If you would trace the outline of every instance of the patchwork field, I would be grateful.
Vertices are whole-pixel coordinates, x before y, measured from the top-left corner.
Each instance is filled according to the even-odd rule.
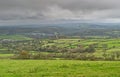
[[[120,77],[120,72],[119,74],[120,70],[120,62],[118,61],[86,61],[70,60],[0,60],[0,77]]]
[[[120,39],[116,38],[117,39],[64,39],[52,40],[48,39],[40,40],[34,40],[29,38],[23,37],[16,35],[12,36],[0,36],[0,38],[5,39],[20,40],[24,40],[20,42],[14,41],[16,42],[9,42],[7,43],[2,40],[4,42],[0,44],[0,77],[120,77],[120,61],[116,61],[116,60],[120,60],[119,54],[116,58],[116,54],[118,54],[120,53]],[[113,57],[112,61],[88,61],[91,59],[86,59],[86,61],[82,61],[81,56],[86,56],[86,55],[90,56],[93,55],[95,56],[91,57],[92,59],[99,56],[103,57],[104,58],[99,60],[106,60],[103,55],[104,51],[108,57],[111,56]],[[82,48],[84,49],[92,45],[94,45],[95,52],[90,52],[92,53],[87,52],[87,53],[82,52],[82,53],[78,51],[74,52],[69,52],[70,49],[75,51],[77,47],[78,48],[84,47]],[[22,52],[18,49],[24,50],[33,54],[32,56],[30,55],[30,58],[26,58],[29,54],[29,53],[19,54],[21,58],[22,59],[13,59],[10,57],[14,57],[16,52]],[[34,53],[35,54],[37,54],[39,51],[43,54],[41,55],[38,54],[38,59],[32,58],[31,57],[35,57]],[[75,58],[77,57],[73,58],[74,55],[78,57],[81,59],[77,60],[77,59]],[[51,55],[54,60],[50,60],[51,58],[50,59]],[[69,57],[68,53],[73,55]],[[46,60],[41,60],[41,58],[44,59],[44,56]],[[60,55],[61,57],[63,53],[63,57],[61,59]],[[64,57],[66,60],[62,60]],[[40,50],[35,50],[37,49],[42,49]],[[63,50],[62,49],[66,52],[62,52]],[[26,40],[27,38],[27,41],[23,41]],[[72,60],[67,60],[69,59],[71,59]],[[115,55],[112,55],[114,53]],[[65,57],[68,56],[68,58]],[[61,52],[60,51],[58,50],[61,50]],[[25,60],[28,59],[30,60]]]
[[[120,60],[120,40],[119,38],[105,39],[104,38],[100,39],[95,39],[95,38],[93,39],[59,39],[55,40],[54,38],[54,40],[50,39],[40,39],[36,40],[36,39],[27,40],[23,39],[25,40],[18,42],[17,41],[13,42],[9,43],[11,42],[4,42],[0,44],[0,57],[4,58],[5,54],[14,54],[22,51],[26,51],[33,54],[35,53],[42,52],[40,53],[44,53],[46,54],[47,52],[48,56],[47,59],[49,59],[49,55],[52,56],[52,55],[56,55],[57,56],[53,58],[62,58],[59,56],[63,56],[61,55],[60,54],[67,54],[65,55],[64,56],[65,57],[70,55],[66,55],[69,53],[69,54],[73,55],[74,59],[78,59],[82,60],[81,59],[80,55],[82,54],[88,57],[89,56],[94,56],[94,57],[94,60],[98,60],[99,59],[95,59],[96,58],[102,58],[100,59],[99,60]],[[15,36],[14,34],[14,37],[16,37],[19,35]],[[70,57],[72,60],[72,56]],[[9,39],[11,39],[10,36]],[[2,35],[1,37],[3,37]],[[13,37],[12,35],[11,37]],[[4,38],[6,38],[5,36]],[[78,57],[75,57],[76,56]]]

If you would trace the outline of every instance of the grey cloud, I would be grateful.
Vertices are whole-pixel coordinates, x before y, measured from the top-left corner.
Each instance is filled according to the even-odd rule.
[[[2,20],[6,21],[13,20],[36,20],[53,19],[110,19],[114,18],[119,19],[120,17],[120,0],[0,0],[0,18],[1,22]]]

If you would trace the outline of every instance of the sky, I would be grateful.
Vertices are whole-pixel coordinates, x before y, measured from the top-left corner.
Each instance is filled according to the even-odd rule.
[[[0,0],[0,24],[9,23],[20,23],[25,22],[29,23],[36,22],[47,21],[64,20],[77,20],[92,21],[115,22],[120,22],[120,0]]]

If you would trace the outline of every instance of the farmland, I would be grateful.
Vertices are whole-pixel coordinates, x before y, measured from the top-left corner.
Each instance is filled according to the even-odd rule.
[[[17,40],[30,40],[32,39],[21,35],[0,35],[0,39],[4,39]]]
[[[77,59],[84,60],[82,59],[88,60],[88,59],[101,60],[105,59],[106,60],[120,60],[120,51],[120,39],[118,38],[107,39],[103,38],[94,38],[90,39],[76,38],[57,39],[34,39],[22,36],[20,39],[18,36],[18,35],[13,36],[7,37],[7,38],[12,39],[14,39],[10,37],[17,37],[15,38],[19,41],[8,41],[7,39],[7,42],[3,41],[0,45],[0,51],[1,55],[0,56],[3,54],[18,54],[23,51],[28,54],[28,55],[24,55],[33,58],[34,60],[34,55],[33,56],[29,56],[29,55],[29,54],[38,54],[38,53],[42,56],[44,55],[44,58],[38,58],[39,59],[44,59],[46,57],[48,58],[46,59],[51,59],[50,56],[54,59],[58,58],[61,59]],[[28,38],[27,40],[23,38]],[[70,56],[71,57],[66,57],[66,56]],[[81,56],[85,56],[86,57],[81,57]],[[4,37],[5,39],[6,37],[6,36]],[[39,55],[35,55],[37,56]],[[4,57],[3,55],[2,57]],[[55,57],[52,57],[53,56]],[[87,59],[86,58],[87,56]]]
[[[103,60],[108,60],[110,59],[99,59],[100,61],[89,61],[92,60],[99,60],[97,59],[92,59],[95,57],[104,57],[103,54],[105,50],[106,52],[104,53],[108,54],[112,54],[120,51],[120,46],[119,42],[120,40],[119,38],[105,39],[106,38],[98,39],[97,38],[91,39],[73,38],[61,39],[32,39],[30,38],[26,40],[23,36],[19,38],[19,35],[16,35],[12,36],[1,36],[3,40],[4,39],[10,39],[10,40],[16,37],[16,40],[11,42],[12,41],[7,41],[7,43],[3,41],[0,45],[0,77],[120,77],[119,71],[120,71],[120,61],[114,61],[115,60],[119,60],[119,58],[111,59],[110,60],[114,60],[112,61],[101,61]],[[68,50],[73,50],[82,46],[82,48],[86,48],[90,46],[91,45],[95,45],[94,49],[96,50],[93,52],[78,52],[82,49],[79,49],[79,51],[70,51]],[[84,55],[84,56],[88,55],[90,56],[92,57],[87,57],[83,58],[79,57]],[[30,58],[28,57],[29,53],[31,53]],[[17,55],[20,55],[16,57],[18,58],[13,58]],[[78,56],[77,57],[74,58],[74,56]],[[19,53],[22,52],[22,54]],[[41,48],[40,50],[38,49]],[[24,54],[23,52],[24,49]],[[93,56],[90,55],[95,55]],[[70,57],[65,57],[68,56]],[[71,55],[72,53],[72,57]]]
[[[1,32],[0,39],[0,77],[120,77],[119,70],[120,72],[120,42],[119,33],[115,35],[111,33],[113,35],[108,36],[103,34],[103,36],[98,36],[93,34],[95,32],[92,32],[92,36],[86,35],[86,37],[81,37],[76,34],[75,36],[63,36],[59,35],[59,34],[55,36],[53,31],[53,35],[49,34],[48,35],[43,33],[30,33],[33,29],[22,29],[22,30],[18,28],[19,33],[13,31],[11,34],[11,27],[10,29],[10,33],[7,29],[7,33],[4,29],[3,35]],[[34,27],[34,32],[37,29],[35,28]],[[28,33],[24,33],[27,31],[26,30],[28,31]],[[89,30],[88,32],[85,33],[89,33]],[[39,32],[39,27],[38,30]]]
[[[120,72],[119,74],[120,68],[119,70],[120,66],[120,62],[118,61],[88,61],[71,60],[0,60],[1,61],[0,64],[0,77],[120,77]]]

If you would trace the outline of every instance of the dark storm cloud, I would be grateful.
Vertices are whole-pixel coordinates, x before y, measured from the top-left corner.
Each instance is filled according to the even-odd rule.
[[[92,19],[119,19],[120,17],[120,0],[0,0],[0,19],[1,21],[18,20],[38,20],[51,19],[85,19],[83,20]]]

